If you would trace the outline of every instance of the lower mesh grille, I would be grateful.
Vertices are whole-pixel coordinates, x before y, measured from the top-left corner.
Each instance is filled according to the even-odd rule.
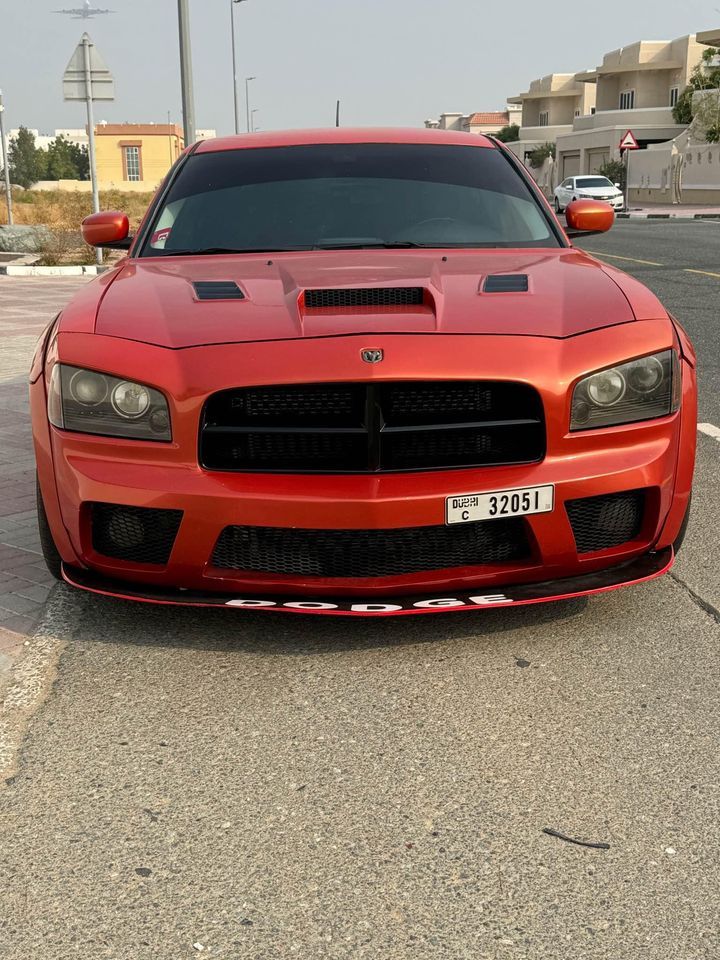
[[[645,498],[645,491],[630,491],[616,494],[568,501],[566,507],[575,538],[578,554],[587,553],[615,547],[632,540],[638,536],[642,528]]]
[[[94,551],[108,557],[143,564],[163,565],[168,562],[183,515],[182,511],[144,508],[103,503],[91,503],[92,542]]]
[[[530,553],[524,520],[508,519],[452,527],[438,526],[381,530],[309,530],[240,526],[226,527],[219,538],[211,562],[218,568],[286,575],[345,578],[381,577],[456,567],[472,566],[526,559]]]

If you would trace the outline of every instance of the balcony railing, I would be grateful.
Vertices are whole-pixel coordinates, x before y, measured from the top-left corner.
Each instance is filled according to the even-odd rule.
[[[654,127],[677,126],[672,113],[672,108],[668,107],[650,107],[625,110],[599,110],[594,114],[576,118],[573,125],[574,131],[592,130],[606,127],[623,126],[630,128],[634,126],[650,126]]]

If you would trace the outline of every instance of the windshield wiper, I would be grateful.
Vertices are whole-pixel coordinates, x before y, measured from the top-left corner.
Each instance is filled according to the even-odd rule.
[[[313,249],[322,250],[341,250],[364,249],[404,249],[421,248],[427,246],[426,244],[405,240],[386,241],[378,240],[359,240],[355,241],[321,241],[314,245]]]
[[[193,249],[173,249],[153,251],[153,255],[166,256],[203,256],[229,254],[260,254],[279,253],[301,251],[314,249],[312,247],[304,246],[282,248],[278,247],[248,248],[238,248],[212,247]]]

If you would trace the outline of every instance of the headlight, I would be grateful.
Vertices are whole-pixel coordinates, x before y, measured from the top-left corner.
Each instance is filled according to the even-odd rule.
[[[680,408],[681,378],[678,358],[675,350],[668,350],[660,353],[643,357],[599,371],[583,379],[576,386],[573,394],[570,430],[575,431],[624,424],[666,416]]]
[[[51,423],[60,429],[106,436],[169,442],[172,438],[168,405],[162,393],[148,386],[101,373],[56,363],[53,369],[48,400],[48,416]]]

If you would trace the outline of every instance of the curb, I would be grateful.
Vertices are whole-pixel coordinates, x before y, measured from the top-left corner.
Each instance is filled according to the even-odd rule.
[[[681,220],[687,222],[694,220],[699,220],[716,221],[720,220],[720,213],[708,214],[692,214],[688,211],[678,211],[678,213],[655,214],[651,213],[645,214],[624,212],[616,214],[616,220]]]
[[[112,268],[103,266],[70,266],[62,267],[19,265],[6,264],[8,265],[0,265],[0,275],[32,277],[64,277],[97,276]]]

